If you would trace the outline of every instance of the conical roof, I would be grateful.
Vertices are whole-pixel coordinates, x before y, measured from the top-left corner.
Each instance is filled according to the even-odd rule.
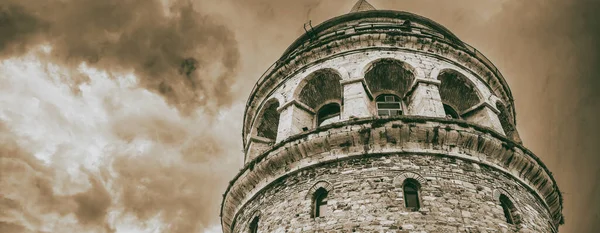
[[[372,5],[365,0],[358,0],[357,2],[352,8],[350,12],[351,13],[363,11],[367,11],[376,10]]]

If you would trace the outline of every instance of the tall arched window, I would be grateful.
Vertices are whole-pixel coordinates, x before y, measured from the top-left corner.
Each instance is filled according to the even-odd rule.
[[[456,119],[460,119],[460,117],[457,111],[451,106],[447,104],[443,104],[444,110],[446,114],[446,117],[449,118]]]
[[[323,106],[318,110],[317,117],[317,126],[320,126],[335,122],[339,120],[340,118],[340,105],[337,103],[331,103]]]
[[[403,189],[405,205],[408,209],[410,209],[414,211],[419,210],[420,206],[419,189],[419,185],[417,181],[412,179],[407,179],[404,184]]]
[[[376,100],[377,112],[379,116],[391,116],[402,115],[402,109],[401,100],[398,96],[390,94],[382,94],[377,97]]]
[[[454,70],[442,70],[436,78],[441,81],[439,91],[441,99],[444,104],[444,108],[446,115],[456,119],[460,118],[458,112],[463,112],[475,106],[481,102],[481,98],[475,85],[464,75]]]
[[[324,216],[328,214],[327,201],[328,192],[325,188],[320,188],[314,193],[313,198],[313,204],[312,206],[313,212],[312,214],[313,218]]]
[[[249,226],[249,232],[252,233],[258,233],[258,224],[259,220],[258,216],[256,217],[254,217]]]
[[[506,195],[502,194],[501,194],[499,199],[506,219],[506,222],[510,224],[515,224],[516,222],[516,218],[515,220],[516,214],[516,209],[512,202]]]
[[[279,104],[276,99],[272,99],[267,103],[262,111],[262,115],[260,116],[259,121],[257,128],[257,134],[258,136],[274,140],[277,138],[278,128],[280,115],[278,111]]]

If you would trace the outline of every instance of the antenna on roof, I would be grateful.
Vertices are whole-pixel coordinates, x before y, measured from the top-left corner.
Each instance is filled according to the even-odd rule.
[[[363,11],[367,11],[376,10],[372,5],[365,0],[358,0],[357,2],[352,8],[350,12],[351,13],[353,13]]]
[[[308,34],[311,40],[313,39],[315,35],[314,34],[313,27],[311,23],[311,20],[310,20],[306,23],[304,23],[304,29],[306,33],[307,34]],[[308,30],[307,28],[307,24],[310,28]]]

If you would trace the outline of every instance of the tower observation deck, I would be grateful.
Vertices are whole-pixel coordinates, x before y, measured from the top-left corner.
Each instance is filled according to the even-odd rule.
[[[277,61],[260,77],[252,91],[246,106],[242,131],[245,165],[232,180],[224,194],[221,209],[222,232],[444,232],[558,232],[558,226],[563,222],[561,194],[551,173],[538,157],[522,145],[516,126],[514,105],[511,91],[498,69],[482,54],[441,25],[427,18],[407,12],[376,9],[366,1],[360,0],[355,4],[350,13],[330,19],[311,29],[294,41]]]

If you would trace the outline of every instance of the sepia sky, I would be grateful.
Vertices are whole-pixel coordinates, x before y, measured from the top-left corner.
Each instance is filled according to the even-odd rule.
[[[348,12],[356,0],[309,0],[303,1],[256,0],[0,0],[0,233],[39,232],[162,232],[177,233],[200,232],[219,233],[219,204],[228,182],[242,166],[241,124],[245,102],[255,81],[303,31],[302,24],[311,19],[314,26],[328,19]],[[515,97],[518,129],[525,145],[540,157],[553,173],[563,194],[566,224],[560,227],[560,233],[596,233],[600,228],[600,91],[600,17],[595,16],[600,10],[600,0],[370,0],[376,8],[409,11],[435,20],[484,53],[502,71]]]

